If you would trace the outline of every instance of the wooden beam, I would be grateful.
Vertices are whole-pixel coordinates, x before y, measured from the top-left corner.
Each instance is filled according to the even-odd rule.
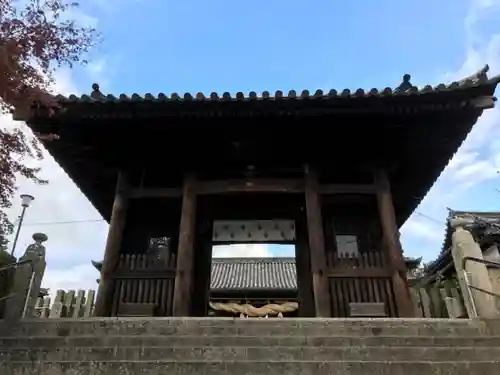
[[[310,257],[315,308],[317,317],[331,317],[330,300],[330,295],[326,273],[326,258],[322,216],[318,180],[317,174],[308,165],[304,165],[305,196],[306,211]]]
[[[300,193],[304,193],[305,189],[303,180],[299,179],[234,179],[232,180],[208,181],[198,181],[196,190],[196,194],[201,195],[212,195],[232,193]],[[368,184],[325,184],[319,186],[319,193],[323,195],[348,194],[359,194],[366,195],[375,194],[375,189],[374,185]],[[182,197],[182,188],[133,188],[128,191],[127,196],[132,199],[161,197],[164,198],[178,198]]]
[[[194,174],[190,173],[185,176],[183,190],[182,203],[177,256],[177,262],[173,301],[173,316],[189,316],[190,310],[193,278],[194,256],[194,247],[196,224],[196,179]]]
[[[351,194],[356,195],[374,195],[376,192],[375,186],[371,184],[323,184],[319,186],[319,191],[321,195]]]
[[[393,289],[398,311],[399,317],[413,317],[414,311],[412,301],[407,279],[407,270],[399,237],[390,187],[389,179],[386,171],[382,169],[376,169],[374,172],[374,180],[377,191],[377,199],[383,238],[383,243],[386,248],[388,258],[391,264]]]
[[[182,188],[132,188],[127,192],[127,196],[131,199],[150,198],[182,198]]]
[[[483,96],[470,100],[470,105],[477,109],[481,109],[481,110],[494,108],[495,104],[495,98],[492,96]]]
[[[114,273],[119,263],[120,255],[120,251],[123,235],[123,231],[125,226],[128,201],[124,194],[127,184],[127,178],[122,172],[118,176],[114,201],[111,214],[102,267],[94,313],[95,316],[109,316],[111,313],[111,307],[114,291],[114,281],[113,279]]]
[[[390,269],[378,268],[357,268],[359,269],[351,268],[347,268],[345,269],[334,269],[327,273],[327,277],[330,278],[384,278],[391,277],[392,273]]]
[[[175,275],[175,269],[168,270],[170,269],[162,270],[164,269],[157,270],[159,269],[138,269],[134,270],[120,269],[115,271],[114,275],[114,279],[170,279],[174,279]]]
[[[284,193],[302,193],[304,190],[304,184],[303,180],[295,179],[233,179],[231,180],[209,181],[200,182],[198,186],[197,193],[201,195],[242,192],[243,193],[247,192]]]

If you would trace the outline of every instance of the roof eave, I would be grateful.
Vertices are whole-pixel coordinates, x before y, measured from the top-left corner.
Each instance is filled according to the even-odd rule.
[[[212,288],[211,286],[210,291],[213,292],[222,293],[226,292],[228,293],[232,293],[236,292],[244,294],[244,293],[259,292],[273,293],[274,292],[297,292],[299,288],[263,288],[257,287],[253,288],[249,287],[243,288]]]
[[[60,107],[73,104],[112,103],[163,102],[224,102],[233,101],[237,102],[248,101],[260,101],[296,99],[318,100],[336,98],[351,98],[356,99],[366,97],[374,98],[408,97],[426,94],[434,94],[439,95],[451,92],[489,86],[492,96],[500,79],[500,75],[488,78],[489,65],[485,65],[482,69],[464,79],[447,84],[440,84],[434,87],[427,85],[420,89],[410,83],[410,76],[406,74],[401,84],[394,89],[388,87],[380,91],[374,87],[367,91],[359,89],[352,93],[349,89],[338,91],[333,89],[327,92],[316,90],[312,95],[308,90],[304,90],[299,94],[294,90],[290,90],[287,96],[280,90],[275,92],[273,97],[268,91],[264,91],[259,97],[254,91],[247,96],[239,91],[234,97],[226,91],[221,97],[216,93],[212,93],[207,97],[202,93],[198,93],[194,96],[188,93],[184,94],[181,98],[176,92],[168,96],[162,93],[158,94],[156,97],[148,93],[142,97],[136,93],[129,97],[122,93],[118,97],[102,94],[97,84],[92,85],[93,92],[89,95],[83,95],[79,97],[72,95],[67,97],[60,95],[53,96]],[[33,117],[33,111],[20,108],[16,108],[13,113],[14,120],[29,122]],[[486,100],[480,104],[484,109],[489,108],[493,105],[492,100]],[[44,107],[36,103],[35,107],[39,109]],[[52,110],[46,110],[47,113],[52,113]]]

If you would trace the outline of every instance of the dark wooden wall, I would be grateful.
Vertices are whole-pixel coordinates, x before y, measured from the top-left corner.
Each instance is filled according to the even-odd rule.
[[[397,316],[389,270],[390,268],[382,246],[380,219],[375,196],[367,195],[336,195],[321,197],[322,217],[323,219],[329,290],[332,316],[336,317],[349,316],[349,302],[385,302],[388,316]],[[243,194],[208,195],[197,197],[195,249],[193,262],[194,268],[192,284],[191,315],[198,316],[206,316],[208,307],[212,248],[212,224],[214,220],[248,220],[285,219],[294,220],[296,225],[296,257],[298,285],[299,316],[315,316],[315,309],[311,270],[311,262],[305,213],[305,202],[303,194],[287,194],[247,193]],[[176,257],[182,203],[180,198],[145,198],[132,200],[128,209],[125,229],[121,249],[121,254],[141,254],[147,252],[150,238],[166,236],[170,238],[170,252]],[[356,235],[360,254],[357,260],[348,258],[338,252],[335,235]]]
[[[379,214],[375,197],[371,196],[340,195],[324,198],[322,208],[325,234],[326,252],[337,252],[335,239],[335,235],[355,235],[358,240],[358,248],[360,252],[377,251],[382,251],[381,241],[382,237]]]
[[[396,317],[398,313],[392,288],[391,275],[391,267],[382,243],[382,231],[380,223],[380,218],[375,197],[369,196],[332,196],[323,202],[323,214],[327,259],[329,274],[330,295],[332,307],[332,317],[349,317],[349,302],[384,302],[386,309],[386,315]],[[354,235],[357,239],[358,255],[354,258],[337,248],[336,235]]]
[[[148,249],[149,239],[153,238],[166,236],[171,238],[171,248],[174,253],[177,251],[177,245],[181,212],[181,200],[173,198],[146,198],[137,200],[131,200],[128,211],[121,249],[121,253],[127,254],[128,253],[145,253]]]
[[[150,309],[150,313],[160,316],[172,316],[174,286],[179,230],[181,199],[146,198],[148,199],[131,200],[128,209],[120,252],[121,252],[120,260],[115,274],[113,300],[111,310],[111,316],[129,314],[131,310],[136,312],[155,305],[154,309]],[[150,239],[169,237],[169,247],[160,250],[150,243]],[[161,259],[157,258],[161,251]]]

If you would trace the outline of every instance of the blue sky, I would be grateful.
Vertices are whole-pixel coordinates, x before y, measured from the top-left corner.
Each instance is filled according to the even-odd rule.
[[[290,0],[240,2],[191,0],[186,2],[159,0],[86,0],[84,6],[72,15],[81,22],[98,27],[104,42],[91,53],[89,67],[58,71],[56,90],[65,93],[89,93],[93,82],[98,82],[103,93],[196,93],[280,90],[364,88],[397,86],[406,72],[412,74],[412,83],[417,85],[432,84],[463,78],[489,63],[493,74],[500,74],[500,0],[402,1],[398,0],[360,1],[319,1],[309,2]],[[432,260],[440,250],[444,232],[446,208],[480,210],[500,210],[500,181],[496,173],[500,155],[498,110],[490,110],[480,121],[454,160],[402,231],[402,239],[406,254]],[[107,229],[97,213],[55,163],[49,157],[41,165],[51,182],[50,187],[34,187],[22,181],[20,188],[37,195],[21,236],[20,247],[25,246],[34,230],[49,234],[47,283],[52,287],[67,286],[70,278],[75,287],[92,284],[95,275],[89,265],[90,258],[101,259]],[[289,255],[290,251],[270,247],[237,250],[234,255]],[[222,249],[219,255],[229,255],[228,249]]]
[[[267,1],[239,2],[219,1],[124,1],[124,5],[101,15],[102,21],[97,24],[104,37],[104,42],[96,54],[97,59],[107,58],[110,71],[105,89],[118,92],[157,92],[238,91],[333,87],[366,87],[396,85],[404,72],[410,72],[426,81],[438,79],[443,70],[458,68],[465,58],[463,22],[443,22],[443,19],[463,20],[469,7],[466,1],[422,1],[416,2],[386,1],[317,1],[313,3],[301,1]],[[76,82],[84,88],[88,85],[88,77],[82,77]]]

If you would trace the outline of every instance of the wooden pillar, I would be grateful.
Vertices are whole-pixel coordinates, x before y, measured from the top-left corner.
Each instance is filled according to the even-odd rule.
[[[300,317],[313,317],[315,313],[312,283],[310,259],[307,232],[306,233],[307,228],[305,220],[296,220],[296,241],[295,250],[296,268],[298,291],[299,310],[298,313]]]
[[[190,311],[193,277],[194,251],[194,247],[196,224],[196,180],[195,175],[190,173],[185,176],[183,188],[182,204],[177,255],[177,264],[174,288],[173,305],[173,316],[189,316]]]
[[[407,280],[407,273],[397,227],[395,214],[388,175],[384,169],[376,169],[374,172],[374,181],[376,188],[376,192],[382,231],[383,241],[392,271],[392,280],[393,288],[399,317],[411,317],[414,315],[412,302]]]
[[[95,316],[109,316],[111,313],[111,308],[114,291],[114,284],[113,275],[119,263],[121,246],[122,242],[124,228],[125,228],[128,200],[124,193],[127,187],[127,176],[123,173],[119,173],[109,226],[102,267],[94,313]]]
[[[319,189],[318,177],[316,172],[311,169],[307,164],[304,167],[306,212],[311,269],[316,317],[331,317],[330,296],[326,271],[326,261],[325,246]]]
[[[199,316],[203,317],[208,315],[208,306],[210,294],[210,286],[212,254],[213,220],[198,217],[197,224],[193,272],[195,276],[193,280],[193,293],[196,297],[192,300],[191,304],[192,308],[191,312],[192,316]],[[197,216],[201,216],[199,212]]]

